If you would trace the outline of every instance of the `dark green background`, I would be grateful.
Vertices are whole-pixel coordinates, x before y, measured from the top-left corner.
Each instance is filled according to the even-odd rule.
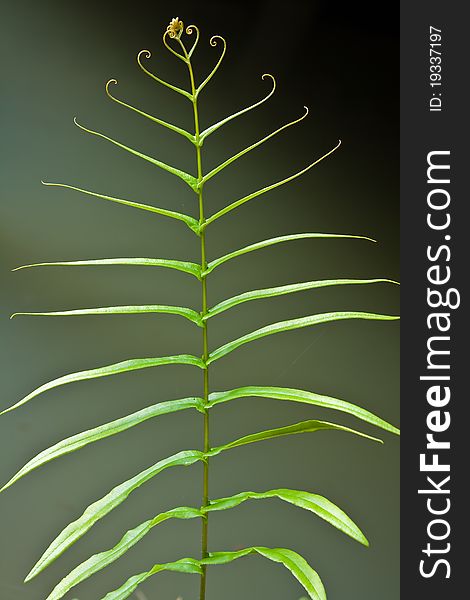
[[[11,312],[134,303],[165,303],[199,307],[201,286],[192,278],[177,272],[139,268],[41,269],[10,274],[11,267],[34,261],[127,256],[147,256],[198,260],[198,240],[183,224],[63,190],[41,187],[40,179],[59,181],[196,215],[195,196],[183,182],[74,127],[72,118],[165,161],[194,172],[194,148],[185,140],[108,101],[102,88],[109,77],[120,79],[114,93],[132,104],[191,129],[191,106],[187,101],[152,82],[135,66],[135,54],[144,47],[152,50],[151,69],[168,80],[187,86],[185,68],[161,46],[161,32],[175,15],[201,26],[202,38],[195,59],[199,78],[210,68],[219,52],[207,44],[209,34],[224,34],[229,47],[223,68],[200,98],[203,127],[260,98],[269,86],[258,77],[266,71],[278,76],[278,94],[268,104],[215,133],[204,145],[204,166],[206,170],[310,107],[310,118],[227,169],[205,188],[208,214],[239,197],[298,170],[342,140],[342,149],[302,178],[252,202],[216,223],[206,233],[210,259],[243,245],[280,234],[313,231],[366,234],[381,242],[310,240],[281,245],[229,262],[209,279],[209,304],[241,291],[320,277],[398,277],[398,188],[397,15],[392,13],[387,24],[368,2],[355,5],[327,2],[240,5],[185,2],[130,3],[124,8],[113,2],[26,1],[2,5],[1,283],[2,408],[13,403],[36,386],[61,374],[131,358],[201,351],[200,330],[181,318],[162,315],[7,320]],[[384,446],[345,434],[330,432],[280,439],[235,450],[211,461],[211,495],[216,498],[245,490],[290,487],[321,493],[344,508],[372,541],[367,550],[308,513],[276,501],[252,502],[210,518],[210,550],[230,550],[252,545],[285,546],[301,552],[321,575],[331,600],[396,600],[399,595],[399,445],[396,437],[383,432]],[[55,534],[113,486],[174,451],[202,446],[202,416],[184,411],[155,420],[45,466],[0,496],[0,599],[5,600],[40,600],[63,575],[92,553],[112,546],[126,530],[170,507],[200,503],[202,467],[169,470],[147,483],[37,579],[25,586],[21,580]],[[213,391],[249,384],[296,387],[345,398],[398,423],[398,323],[356,322],[325,325],[271,337],[248,345],[216,363],[210,374]],[[0,419],[1,479],[5,481],[34,454],[64,437],[161,401],[200,393],[201,371],[190,367],[165,367],[59,388]],[[211,348],[273,321],[335,309],[398,312],[398,289],[384,285],[331,288],[246,304],[210,322]],[[160,562],[199,554],[199,521],[169,522],[157,527],[124,558],[77,589],[69,598],[96,600],[130,576]],[[212,412],[212,441],[215,445],[254,431],[319,417],[378,432],[341,414],[273,400],[244,399],[220,407]],[[208,600],[298,599],[303,593],[295,580],[279,566],[255,557],[209,570]],[[195,600],[198,583],[194,576],[162,574],[143,585],[137,599]]]

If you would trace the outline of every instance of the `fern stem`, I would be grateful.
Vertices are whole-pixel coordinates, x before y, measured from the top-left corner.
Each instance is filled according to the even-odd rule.
[[[209,458],[207,458],[203,465],[203,490],[202,507],[207,507],[209,504]],[[208,515],[206,514],[202,521],[201,550],[201,557],[205,559],[208,555]],[[204,452],[210,451],[209,425],[209,410],[204,411]],[[204,403],[207,404],[209,400],[209,368],[207,365],[203,372],[203,382],[204,388],[203,393]],[[208,349],[208,340],[207,321],[204,321],[203,330],[203,361],[207,362],[209,354]],[[205,316],[208,310],[207,305],[207,294],[206,277],[202,277],[202,315]],[[205,564],[202,568],[200,587],[200,600],[205,600],[206,582],[206,568]],[[201,235],[201,264],[206,266],[205,253],[205,235],[203,231]],[[200,205],[202,208],[202,193],[199,191]]]
[[[183,51],[189,72],[194,116],[195,138],[197,165],[197,191],[199,207],[199,219],[201,247],[201,274],[207,269],[205,238],[205,233],[203,226],[205,222],[203,196],[203,179],[201,149],[201,142],[196,87],[190,57],[183,43],[178,39]],[[208,313],[207,290],[206,276],[201,278],[202,294],[202,306],[201,315],[203,319],[202,336],[203,348],[202,360],[207,363],[209,357],[207,320],[203,320]],[[209,503],[209,458],[207,458],[203,467],[203,480],[202,507],[207,507]],[[201,543],[201,559],[208,557],[208,515],[206,514],[202,520]],[[204,416],[203,448],[206,453],[210,450],[209,423],[209,411],[205,409]],[[203,372],[203,398],[206,405],[209,400],[209,368],[207,364]],[[206,592],[207,567],[203,564],[200,582],[200,600],[205,600]]]

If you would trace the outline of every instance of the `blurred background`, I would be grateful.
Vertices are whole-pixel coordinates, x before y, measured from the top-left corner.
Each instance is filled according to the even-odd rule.
[[[341,149],[301,178],[241,207],[207,230],[209,259],[247,244],[278,235],[311,231],[364,234],[380,241],[376,244],[359,240],[308,240],[283,244],[231,261],[209,277],[209,304],[250,289],[324,278],[398,277],[398,8],[384,20],[377,4],[320,1],[277,3],[180,2],[129,3],[26,0],[2,6],[1,243],[1,408],[9,406],[38,385],[63,374],[132,358],[201,352],[200,330],[178,316],[160,315],[53,318],[22,317],[9,321],[11,312],[146,303],[177,304],[199,308],[201,287],[195,279],[177,271],[124,267],[40,269],[10,273],[14,266],[39,261],[135,256],[199,260],[199,241],[182,223],[61,189],[41,186],[41,178],[197,215],[196,197],[182,181],[73,126],[73,119],[184,170],[195,172],[194,148],[187,140],[109,101],[103,84],[112,76],[120,81],[112,93],[131,104],[190,130],[193,114],[188,100],[157,85],[134,62],[139,49],[151,49],[150,70],[182,87],[188,84],[184,65],[165,50],[160,38],[172,16],[201,27],[201,39],[194,60],[199,81],[212,67],[220,52],[207,43],[211,34],[223,34],[229,44],[224,64],[199,99],[203,128],[260,99],[270,87],[259,75],[268,72],[277,76],[277,93],[268,103],[215,132],[203,146],[206,171],[279,126],[301,115],[305,104],[311,109],[307,119],[232,165],[205,187],[207,213],[300,169],[342,141]],[[338,504],[358,523],[372,544],[368,550],[311,514],[275,500],[252,502],[210,517],[210,550],[232,550],[252,545],[283,546],[299,551],[322,576],[330,600],[396,600],[399,596],[399,445],[396,437],[330,411],[274,400],[247,398],[220,406],[211,413],[212,443],[217,445],[252,432],[314,418],[336,421],[384,438],[384,446],[336,431],[289,437],[235,449],[211,461],[211,497],[286,487],[320,493]],[[41,600],[68,571],[93,553],[112,547],[126,530],[170,507],[200,504],[202,467],[167,470],[138,490],[38,578],[25,586],[23,577],[57,533],[115,485],[175,451],[202,447],[202,416],[186,411],[155,419],[43,467],[0,496],[0,599]],[[398,323],[353,321],[329,324],[274,336],[249,344],[216,363],[211,370],[211,390],[224,390],[246,384],[294,387],[338,397],[368,408],[396,425],[399,421]],[[0,419],[0,476],[3,483],[36,453],[63,438],[158,402],[201,393],[201,372],[191,367],[168,366],[67,386],[52,391]],[[395,285],[380,284],[326,288],[242,305],[210,321],[211,349],[267,323],[326,311],[354,309],[397,314],[399,294]],[[174,520],[160,525],[118,562],[77,588],[68,598],[96,600],[131,576],[159,563],[199,554],[200,522]],[[298,583],[279,565],[253,557],[209,570],[208,600],[297,599],[304,594]],[[199,583],[193,575],[161,574],[145,583],[134,597],[140,600],[195,600]]]

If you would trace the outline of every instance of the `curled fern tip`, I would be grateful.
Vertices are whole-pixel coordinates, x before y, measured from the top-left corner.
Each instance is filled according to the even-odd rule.
[[[184,30],[184,25],[183,21],[178,18],[180,17],[176,17],[172,19],[167,27],[166,31],[170,38],[175,39],[179,39]]]

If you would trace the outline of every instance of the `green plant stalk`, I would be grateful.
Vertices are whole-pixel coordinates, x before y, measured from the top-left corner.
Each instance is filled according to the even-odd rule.
[[[198,98],[193,71],[190,58],[183,43],[178,39],[183,50],[189,70],[194,118],[196,155],[197,159],[197,190],[199,209],[199,219],[201,247],[201,274],[207,269],[204,225],[205,221],[203,198],[203,180],[200,133],[199,119],[197,102]],[[207,362],[209,357],[208,342],[208,327],[207,320],[203,320],[202,335],[203,350],[202,359],[207,366],[203,371],[203,394],[204,404],[209,403],[209,369]],[[209,457],[203,462],[203,489],[201,510],[209,506]],[[201,546],[201,561],[208,557],[208,513],[202,519]],[[210,449],[209,424],[209,412],[206,408],[204,415],[203,449],[206,454]],[[208,312],[206,276],[201,276],[202,294],[202,303],[201,318],[204,319]],[[206,592],[207,566],[203,564],[200,582],[200,600],[205,600]]]

